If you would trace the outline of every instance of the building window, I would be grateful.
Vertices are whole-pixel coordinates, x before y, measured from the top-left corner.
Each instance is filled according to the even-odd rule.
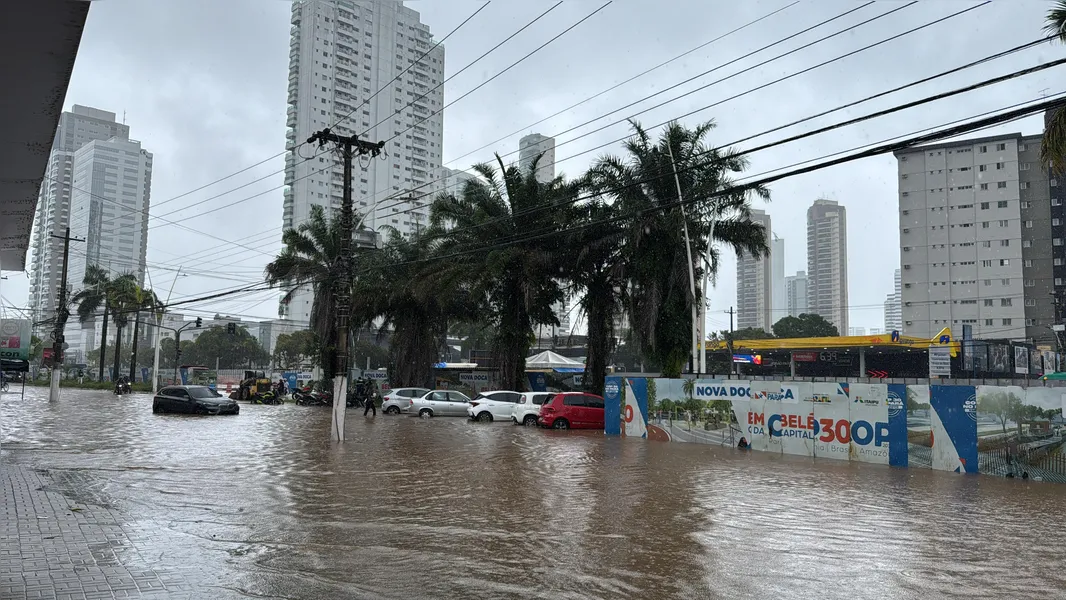
[[[1023,262],[1023,266],[1026,267],[1032,267],[1033,263],[1032,259],[1025,259]]]
[[[1053,246],[1062,246],[1063,242],[1062,238],[1053,238]]]
[[[1031,246],[1032,245],[1030,240],[1023,240],[1022,245],[1023,248],[1030,248]]]
[[[979,147],[979,153],[987,153],[987,146],[983,145]]]
[[[997,204],[997,208],[1007,208],[1008,206],[1008,202],[1006,201],[998,201]]]
[[[1025,300],[1025,306],[1036,306],[1036,300],[1031,298]]]
[[[997,162],[996,165],[996,169],[998,170],[1002,170],[1004,167],[1004,163],[1000,162]]]
[[[1007,148],[1005,143],[998,143],[996,146],[996,150],[999,151],[1003,151]]]
[[[985,172],[987,169],[987,165],[980,165],[978,168],[979,172]]]
[[[1012,299],[1010,298],[1002,298],[1001,301],[1001,307],[1008,307],[1012,306]]]
[[[980,202],[980,207],[982,210],[986,210],[990,208],[990,203],[988,202],[982,202],[981,204]]]
[[[982,228],[986,229],[989,228],[990,224],[990,222],[982,222]]]
[[[986,280],[983,280],[983,285],[986,286],[991,286],[992,284],[992,280],[988,279],[984,279]]]
[[[1021,182],[1020,185],[1020,189],[1030,189],[1030,186],[1031,188],[1030,182]]]
[[[1061,223],[1061,219],[1056,217],[1054,218],[1052,218],[1052,225],[1055,226],[1059,226]]]
[[[1028,209],[1031,207],[1031,203],[1028,201],[1021,201],[1020,206],[1021,209]]]
[[[1022,171],[1029,171],[1031,167],[1030,163],[1021,163],[1019,166],[1019,170]]]
[[[982,260],[981,262],[981,266],[984,267],[991,267],[992,265],[992,260]]]
[[[1004,278],[1002,279],[1001,280],[1001,284],[1004,286],[1009,286],[1011,280],[1008,278]]]
[[[1002,325],[1006,326],[1010,326],[1012,323],[1012,319],[1008,318],[1004,318],[1003,320],[1002,318]]]
[[[1057,179],[1053,178],[1051,179],[1050,180],[1050,186],[1053,187],[1058,187]]]
[[[993,319],[985,319],[985,325],[988,326],[992,326],[993,324]]]
[[[1007,187],[1007,183],[1005,182],[998,182],[997,184],[997,188],[1000,189],[1004,189]]]
[[[1002,227],[1007,227],[1008,225],[1008,221],[1006,220],[1000,220],[999,222],[999,226]]]
[[[1000,246],[1003,247],[1009,247],[1009,244],[1010,240],[1001,240],[1000,242]]]
[[[1056,266],[1063,266],[1066,262],[1063,258],[1054,258],[1053,261],[1053,265]]]
[[[1026,287],[1035,287],[1035,280],[1031,279],[1026,279],[1024,285]]]
[[[1000,259],[999,264],[999,266],[1009,266],[1009,259]]]
[[[991,246],[991,241],[983,241],[982,243],[982,247],[986,248],[990,248]]]
[[[984,190],[988,190],[989,188],[987,183],[982,183],[981,185],[980,183],[979,189]]]
[[[992,307],[994,303],[992,299],[986,299],[984,300],[983,301],[983,305],[987,307]]]

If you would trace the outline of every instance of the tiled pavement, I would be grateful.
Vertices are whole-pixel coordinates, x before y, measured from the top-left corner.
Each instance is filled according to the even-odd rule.
[[[153,535],[134,524],[125,524],[114,509],[92,503],[91,490],[77,490],[76,473],[65,472],[54,476],[48,472],[5,461],[0,466],[0,599],[41,598],[64,600],[110,598],[183,598],[206,597],[203,592],[197,593],[184,576],[161,559],[148,561],[141,551],[145,546],[138,538],[148,539]]]

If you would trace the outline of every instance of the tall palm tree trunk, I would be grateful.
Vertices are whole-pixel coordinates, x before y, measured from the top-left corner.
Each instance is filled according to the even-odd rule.
[[[122,327],[116,324],[116,333],[115,338],[116,344],[116,348],[114,360],[114,367],[113,376],[116,381],[119,377],[121,365],[121,355]]]
[[[614,350],[614,311],[611,302],[612,291],[606,282],[597,282],[602,285],[588,285],[588,294],[589,300],[586,304],[587,322],[587,354],[583,386],[585,390],[602,396],[604,387],[608,361]]]
[[[98,380],[103,382],[104,365],[106,361],[106,346],[109,311],[109,307],[105,301],[102,330],[101,335],[101,344],[99,362],[99,367]]]
[[[139,310],[133,314],[135,315],[132,343],[132,349],[131,353],[129,377],[131,383],[136,381],[137,353],[138,349],[139,327]]]

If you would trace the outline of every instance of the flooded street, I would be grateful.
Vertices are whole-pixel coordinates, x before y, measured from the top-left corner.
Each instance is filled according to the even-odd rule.
[[[44,470],[72,506],[104,506],[134,535],[137,562],[177,570],[205,597],[328,598],[756,598],[1066,598],[1066,573],[1061,566],[1066,544],[1066,486],[740,452],[711,446],[657,443],[611,438],[592,432],[555,432],[445,418],[365,417],[348,410],[347,443],[329,444],[329,408],[242,405],[240,416],[203,418],[152,414],[150,396],[66,390],[60,403],[48,404],[45,389],[28,388],[25,402],[12,392],[0,398],[3,463]]]

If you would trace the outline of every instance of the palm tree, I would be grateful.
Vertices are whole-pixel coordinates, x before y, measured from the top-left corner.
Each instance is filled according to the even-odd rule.
[[[608,365],[614,352],[616,343],[615,321],[624,309],[626,299],[625,230],[621,223],[612,219],[620,214],[619,206],[605,202],[599,197],[589,203],[575,208],[571,223],[578,226],[565,244],[571,247],[574,263],[569,279],[587,323],[587,350],[583,383],[588,391],[602,395]]]
[[[734,185],[730,175],[744,171],[748,162],[732,150],[722,151],[706,146],[703,140],[714,127],[713,120],[689,129],[676,123],[669,124],[655,143],[640,125],[633,121],[634,137],[624,144],[628,156],[624,159],[608,156],[597,161],[588,174],[591,187],[614,200],[618,210],[626,215],[625,259],[630,325],[643,353],[660,366],[665,377],[677,377],[690,354],[693,303],[705,301],[698,289],[695,298],[689,288],[688,230],[693,258],[709,257],[705,264],[712,281],[717,272],[721,243],[730,246],[739,254],[766,255],[769,250],[764,226],[751,221],[751,193],[769,200],[769,192],[761,187],[740,191],[724,191]],[[678,193],[674,176],[674,165],[684,201],[695,201],[682,208],[677,205]],[[697,282],[702,278],[705,261],[699,260],[694,273]]]
[[[270,286],[282,285],[289,288],[281,301],[288,303],[302,286],[310,286],[314,292],[309,326],[316,336],[320,355],[319,362],[326,379],[333,379],[337,344],[335,284],[344,275],[340,259],[341,246],[340,219],[327,219],[324,208],[318,205],[312,205],[308,220],[294,229],[288,229],[283,234],[284,247],[278,255],[265,269],[265,279]]]
[[[139,286],[135,287],[133,300],[134,312],[134,325],[130,365],[130,373],[129,378],[131,382],[136,381],[136,368],[138,364],[137,355],[138,349],[140,318],[141,311],[147,311],[154,317],[161,314],[164,308],[162,303],[151,289],[146,289]]]
[[[1066,163],[1066,111],[1060,108],[1045,117],[1045,129],[1041,144],[1041,156],[1045,164],[1049,164],[1055,173],[1059,172]],[[1045,20],[1044,32],[1052,37],[1057,37],[1061,42],[1066,42],[1066,0],[1057,0],[1047,14]]]
[[[114,365],[113,376],[117,379],[121,370],[121,351],[122,331],[129,323],[131,318],[139,308],[138,301],[138,285],[135,277],[132,273],[127,272],[114,279],[109,287],[108,297],[111,304],[112,320],[116,328]]]
[[[531,347],[535,325],[559,325],[551,306],[565,297],[560,281],[568,276],[568,265],[573,263],[558,238],[543,237],[530,238],[532,233],[550,233],[564,229],[567,211],[559,209],[576,196],[578,187],[560,177],[546,184],[535,179],[536,161],[525,173],[517,166],[506,167],[497,154],[498,169],[488,164],[473,165],[482,181],[467,183],[459,196],[443,194],[434,201],[431,208],[431,234],[442,238],[437,247],[438,256],[450,258],[436,262],[432,270],[437,289],[445,289],[454,286],[468,291],[472,299],[484,305],[484,318],[495,326],[494,351],[498,358],[503,389],[525,389],[525,359]]]
[[[82,283],[85,287],[73,296],[72,302],[76,304],[80,323],[85,323],[96,318],[98,312],[103,309],[103,323],[101,333],[101,341],[99,371],[99,379],[103,381],[103,372],[106,356],[107,333],[109,315],[115,323],[118,332],[116,336],[116,348],[120,347],[121,337],[121,329],[128,321],[128,315],[125,311],[130,297],[131,288],[136,287],[136,281],[132,273],[125,273],[112,280],[108,270],[92,263],[86,268]],[[119,357],[116,357],[116,376],[118,371]],[[121,306],[123,310],[119,313],[117,308]]]
[[[439,360],[440,341],[446,337],[449,318],[460,307],[468,306],[463,287],[442,284],[426,274],[433,266],[425,264],[435,248],[419,234],[406,238],[390,227],[389,240],[380,251],[364,253],[357,264],[357,275],[352,295],[353,301],[352,326],[378,324],[380,337],[391,331],[389,348],[390,380],[395,387],[432,387],[432,365]]]

